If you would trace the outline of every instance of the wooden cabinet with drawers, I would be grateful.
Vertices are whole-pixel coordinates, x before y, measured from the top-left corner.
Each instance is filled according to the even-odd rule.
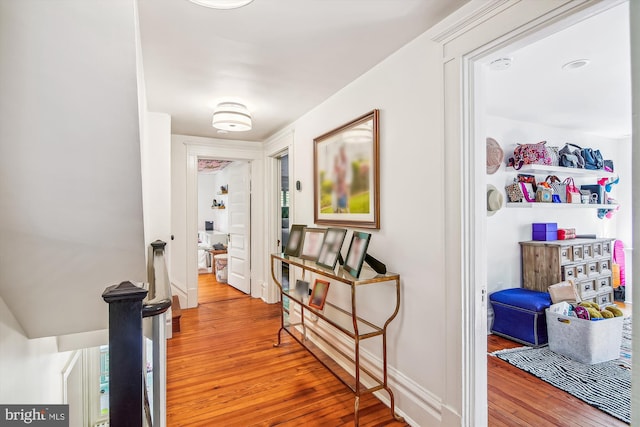
[[[574,281],[582,300],[593,301],[601,305],[607,305],[613,303],[612,271],[612,255],[614,239],[606,238],[599,239],[579,239],[548,241],[534,241],[520,242],[522,261],[522,276],[524,288],[538,291],[547,292],[549,286],[562,281],[570,279]]]

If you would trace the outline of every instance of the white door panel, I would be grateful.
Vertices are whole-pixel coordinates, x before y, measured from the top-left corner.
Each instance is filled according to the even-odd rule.
[[[248,162],[235,162],[226,168],[229,172],[229,184],[228,188],[229,200],[228,205],[229,227],[228,262],[228,283],[246,294],[251,294],[250,277],[250,223],[250,171]]]

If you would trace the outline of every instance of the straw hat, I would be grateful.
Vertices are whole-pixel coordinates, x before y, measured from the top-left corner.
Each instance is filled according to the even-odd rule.
[[[487,151],[486,156],[487,174],[492,174],[496,172],[499,168],[503,161],[504,155],[503,151],[499,144],[495,139],[491,138],[486,138],[486,149]]]
[[[489,184],[487,187],[487,215],[490,216],[494,215],[497,211],[501,209],[503,205],[503,196],[501,192],[494,186]]]

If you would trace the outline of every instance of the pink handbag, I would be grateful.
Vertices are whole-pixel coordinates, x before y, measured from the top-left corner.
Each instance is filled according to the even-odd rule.
[[[566,186],[566,203],[572,203],[581,204],[581,194],[579,190],[575,185],[574,181],[572,177],[567,177],[563,182]]]
[[[513,166],[517,171],[524,165],[529,164],[552,165],[553,161],[546,147],[546,141],[533,144],[518,144],[514,151],[514,156],[510,159],[509,164]]]

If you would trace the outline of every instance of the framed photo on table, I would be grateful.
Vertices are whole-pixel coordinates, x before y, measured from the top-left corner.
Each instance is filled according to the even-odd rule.
[[[299,279],[296,281],[295,292],[296,295],[300,301],[304,301],[305,298],[309,296],[309,282]]]
[[[380,229],[379,170],[379,110],[374,110],[314,139],[314,224],[330,226],[346,226]]]
[[[362,232],[354,231],[344,265],[344,269],[357,279],[359,277],[364,261],[371,236],[371,234]]]
[[[318,265],[332,269],[334,269],[341,251],[346,233],[346,229],[336,228],[329,228],[326,233],[324,240],[317,262]]]
[[[289,237],[284,253],[286,255],[297,257],[300,253],[302,247],[301,242],[302,244],[303,235],[306,225],[297,224],[293,224],[290,231]]]
[[[313,261],[317,260],[321,250],[325,234],[327,230],[322,228],[305,228],[304,231],[301,250],[299,256],[300,258]]]
[[[316,279],[314,283],[313,289],[310,297],[308,305],[311,307],[321,310],[323,309],[325,304],[330,282],[320,279]]]

